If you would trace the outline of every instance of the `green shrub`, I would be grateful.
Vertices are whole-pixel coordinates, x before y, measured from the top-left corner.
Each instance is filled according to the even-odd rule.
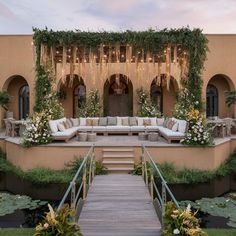
[[[103,165],[101,161],[96,161],[95,164],[95,175],[104,175],[108,173],[108,172],[107,168]]]

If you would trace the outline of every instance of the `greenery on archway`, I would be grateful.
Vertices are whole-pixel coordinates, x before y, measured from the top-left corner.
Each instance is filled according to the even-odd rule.
[[[88,32],[76,30],[77,31],[54,31],[46,29],[41,30],[34,27],[34,42],[36,49],[37,56],[36,63],[36,69],[38,73],[38,79],[39,77],[40,59],[41,45],[43,44],[49,47],[58,45],[65,46],[79,45],[89,50],[93,50],[97,49],[98,45],[104,44],[115,45],[118,43],[123,44],[133,45],[135,50],[144,50],[156,53],[160,52],[170,44],[181,45],[184,49],[188,51],[189,57],[189,69],[187,78],[184,84],[186,89],[194,96],[189,96],[188,98],[193,107],[199,110],[202,110],[202,104],[201,93],[202,85],[201,74],[206,56],[207,46],[207,40],[200,29],[196,29],[190,30],[189,28],[171,29],[165,29],[158,31],[152,29],[145,31],[133,31],[129,30],[122,32]],[[199,103],[195,103],[196,99]]]

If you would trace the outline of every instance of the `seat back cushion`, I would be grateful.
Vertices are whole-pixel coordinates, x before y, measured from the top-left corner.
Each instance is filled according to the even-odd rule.
[[[108,118],[107,125],[109,126],[113,126],[117,125],[117,117],[108,117],[107,120]]]
[[[129,117],[129,125],[132,126],[137,126],[137,121],[136,117]]]
[[[73,127],[79,126],[79,118],[70,118],[71,124],[72,122]]]
[[[187,130],[187,121],[183,120],[178,120],[178,131],[182,133],[185,133]]]
[[[86,126],[86,120],[87,118],[80,117],[80,126]],[[88,117],[88,119],[89,119],[89,118]]]
[[[107,126],[107,117],[100,117],[99,120],[98,125],[101,126]]]
[[[72,129],[73,125],[70,119],[66,119],[66,122],[70,129],[71,127]]]
[[[155,119],[157,120],[157,125],[159,126],[163,126],[163,124],[165,120],[164,118],[159,118]]]
[[[55,120],[50,120],[49,122],[49,126],[51,130],[52,133],[54,133],[58,132],[57,121]]]
[[[157,118],[156,117],[152,117],[150,118],[149,118],[151,122],[151,126],[157,126]]]
[[[139,117],[137,118],[138,126],[143,126],[143,121],[144,117]]]

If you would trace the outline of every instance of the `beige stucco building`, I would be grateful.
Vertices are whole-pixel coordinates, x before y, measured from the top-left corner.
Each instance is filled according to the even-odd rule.
[[[108,75],[102,74],[95,80],[91,78],[91,67],[90,63],[86,63],[82,77],[75,76],[73,84],[67,85],[61,83],[61,63],[57,63],[57,71],[56,86],[59,91],[63,91],[64,97],[61,101],[65,110],[65,116],[70,117],[75,116],[78,104],[87,92],[92,89],[98,89],[106,107],[104,111],[105,115],[135,115],[137,111],[137,97],[136,90],[142,86],[151,93],[152,97],[162,111],[164,115],[171,115],[176,99],[179,87],[174,74],[171,75],[170,85],[168,90],[164,79],[162,85],[157,85],[153,83],[155,76],[149,78],[143,73],[139,73],[138,78],[135,64],[131,64],[129,70],[129,75],[126,74],[127,70],[125,63],[113,63]],[[12,100],[9,108],[14,114],[14,118],[19,119],[24,118],[31,113],[34,105],[35,67],[35,54],[32,35],[17,35],[5,36],[0,36],[0,89],[8,91],[12,97]],[[236,35],[206,35],[209,41],[208,45],[209,49],[205,63],[205,67],[202,75],[203,83],[202,93],[203,97],[206,102],[206,112],[208,116],[214,116],[225,117],[232,116],[236,117],[236,111],[234,106],[228,108],[225,104],[225,91],[235,90],[236,84],[236,46]],[[122,86],[117,89],[115,85],[116,75],[119,75],[119,80]],[[4,110],[1,108],[1,121],[4,116]]]

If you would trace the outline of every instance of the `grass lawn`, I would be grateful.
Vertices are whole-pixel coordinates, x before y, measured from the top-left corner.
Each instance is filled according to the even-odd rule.
[[[5,229],[0,228],[0,236],[31,236],[35,233],[34,229],[28,228],[3,228]]]
[[[210,236],[235,236],[236,234],[236,229],[204,229],[204,231],[206,231],[209,235]]]

